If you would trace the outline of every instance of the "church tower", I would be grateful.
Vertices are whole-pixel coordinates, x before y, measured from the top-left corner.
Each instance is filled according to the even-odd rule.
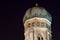
[[[50,14],[42,7],[38,7],[38,4],[36,4],[36,6],[28,9],[25,14],[23,19],[24,27],[24,33],[25,39],[23,40],[51,40],[52,35],[51,34],[51,26],[52,18]]]

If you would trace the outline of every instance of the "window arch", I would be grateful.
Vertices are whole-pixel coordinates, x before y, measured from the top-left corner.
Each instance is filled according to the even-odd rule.
[[[38,40],[43,40],[43,38],[39,33],[38,36]]]

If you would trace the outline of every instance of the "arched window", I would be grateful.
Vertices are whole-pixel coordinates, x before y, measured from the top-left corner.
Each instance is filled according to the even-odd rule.
[[[43,37],[41,37],[41,40],[43,40]]]
[[[36,26],[40,27],[40,22],[38,20],[36,23]]]
[[[41,36],[42,35],[38,34],[38,40],[41,40]]]
[[[38,37],[38,40],[40,40],[40,37]]]
[[[38,35],[38,40],[43,40],[43,37],[40,35]]]
[[[45,25],[45,23],[43,22],[41,22],[41,27],[44,27]]]
[[[35,22],[32,22],[32,26],[34,27]]]
[[[28,23],[28,27],[30,27],[31,23]]]

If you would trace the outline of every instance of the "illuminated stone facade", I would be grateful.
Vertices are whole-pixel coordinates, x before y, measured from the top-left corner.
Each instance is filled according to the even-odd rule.
[[[51,34],[51,23],[52,19],[51,16],[44,8],[40,7],[33,7],[29,9],[28,9],[25,14],[23,19],[24,27],[24,33],[25,39],[23,40],[51,40],[52,35]]]

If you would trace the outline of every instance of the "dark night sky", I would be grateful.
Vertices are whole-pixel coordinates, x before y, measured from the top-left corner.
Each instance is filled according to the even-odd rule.
[[[51,13],[53,21],[52,19],[52,40],[60,40],[60,24],[59,26],[60,22],[60,1],[56,0],[40,0],[36,1],[36,2],[34,0],[9,0],[8,3],[8,9],[7,7],[8,11],[8,27],[6,29],[3,33],[6,33],[6,32],[5,31],[7,31],[7,34],[8,35],[6,35],[4,36],[3,34],[4,38],[2,38],[2,40],[6,38],[5,37],[6,36],[8,37],[6,37],[8,40],[24,40],[24,30],[23,21],[22,23],[23,17],[24,15],[26,10],[31,7],[35,6],[35,4],[37,2],[39,5],[39,6],[43,7],[50,13]],[[6,17],[7,17],[7,16],[6,15]],[[5,25],[5,24],[4,23],[4,25]],[[4,28],[5,28],[5,27],[4,26]],[[2,36],[2,35],[1,34],[1,36]]]

